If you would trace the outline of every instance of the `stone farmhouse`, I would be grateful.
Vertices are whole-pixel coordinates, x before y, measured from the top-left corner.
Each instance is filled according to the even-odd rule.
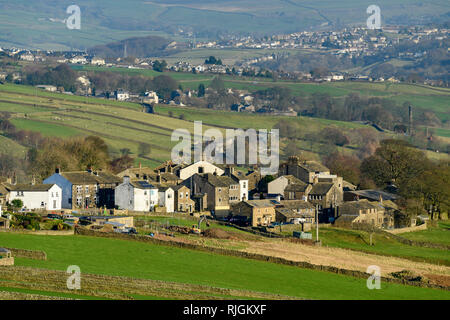
[[[250,200],[246,201],[240,202],[233,207],[233,217],[242,217],[249,222],[250,226],[254,227],[263,226],[267,226],[276,221],[276,217],[275,206],[271,201],[267,200]]]
[[[386,212],[385,208],[378,202],[371,202],[365,199],[363,200],[346,202],[339,206],[337,218],[335,222],[335,226],[346,227],[350,227],[356,224],[362,224],[369,225],[380,228],[394,228],[394,216]]]

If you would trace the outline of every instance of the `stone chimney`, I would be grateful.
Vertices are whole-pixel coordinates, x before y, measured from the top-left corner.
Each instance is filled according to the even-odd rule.
[[[16,174],[14,171],[12,181],[12,185],[16,185],[17,183],[17,179]]]
[[[381,194],[379,196],[379,201],[382,205],[383,203],[383,198]]]
[[[36,180],[34,174],[32,177],[31,185],[35,186],[34,185],[36,184]]]
[[[314,175],[313,179],[313,183],[314,185],[318,183],[319,181],[319,177],[316,175]]]
[[[130,183],[130,177],[128,176],[124,176],[123,179],[123,183]]]

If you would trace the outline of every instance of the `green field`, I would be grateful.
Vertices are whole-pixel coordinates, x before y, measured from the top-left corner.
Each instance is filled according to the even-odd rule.
[[[171,148],[177,143],[171,141],[171,135],[174,129],[183,128],[193,132],[193,120],[204,121],[204,130],[217,126],[223,127],[269,129],[282,119],[296,122],[301,125],[305,132],[315,132],[329,125],[335,125],[344,129],[358,128],[363,126],[350,123],[311,118],[289,117],[275,117],[241,114],[203,109],[172,107],[161,105],[156,108],[157,114],[142,113],[142,108],[139,104],[118,102],[101,99],[89,98],[51,93],[24,86],[12,85],[1,85],[0,89],[1,99],[14,106],[18,112],[13,115],[12,122],[20,129],[25,129],[40,132],[45,136],[68,137],[79,135],[97,135],[105,139],[113,154],[118,154],[120,149],[129,148],[133,154],[138,154],[139,143],[146,143],[151,145],[151,152],[143,157],[138,161],[154,166],[170,157]],[[26,116],[19,112],[23,105],[28,108]],[[169,111],[173,111],[175,117],[168,117]],[[185,120],[178,119],[183,113]]]
[[[16,258],[16,265],[58,270],[66,270],[69,265],[78,265],[84,273],[120,276],[178,282],[188,284],[198,284],[217,287],[279,294],[301,298],[324,299],[450,299],[449,293],[445,291],[383,283],[381,290],[368,290],[365,280],[329,273],[298,268],[270,263],[189,250],[130,241],[79,236],[41,236],[0,233],[0,242],[2,246],[45,251],[49,260],[44,261],[21,258]]]
[[[0,86],[0,98],[12,113],[12,122],[19,128],[39,132],[45,136],[66,137],[85,135],[96,135],[102,137],[107,143],[113,156],[120,154],[120,149],[128,148],[136,159],[136,163],[140,162],[145,165],[155,166],[170,158],[171,151],[176,142],[171,142],[171,135],[174,129],[188,129],[192,134],[194,125],[192,121],[203,121],[203,130],[215,127],[270,129],[282,119],[295,123],[301,128],[302,135],[318,132],[326,127],[335,126],[348,133],[359,128],[368,128],[376,134],[375,129],[371,127],[349,122],[335,121],[317,118],[299,117],[263,116],[259,115],[207,109],[161,105],[156,106],[156,114],[143,113],[142,107],[138,103],[133,103],[52,93],[26,86],[5,84]],[[314,142],[312,148],[309,143],[299,141],[298,146],[305,152],[320,153],[321,144]],[[150,144],[151,149],[150,153],[138,156],[139,145],[142,143]],[[356,149],[344,148],[342,152],[353,153]],[[438,154],[430,152],[430,158],[436,158]],[[439,158],[449,157],[442,153]],[[173,117],[169,117],[169,112],[173,112]],[[179,120],[180,116],[184,116],[184,120]]]
[[[427,230],[403,233],[399,235],[410,240],[421,241],[440,243],[446,245],[450,245],[450,222],[448,221],[438,222],[436,226],[429,226]]]

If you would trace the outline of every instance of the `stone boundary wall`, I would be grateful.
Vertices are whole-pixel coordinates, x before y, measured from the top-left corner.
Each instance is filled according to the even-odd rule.
[[[14,248],[5,248],[9,250],[10,250],[13,257],[27,258],[31,259],[40,260],[47,260],[47,256],[45,252],[44,251],[34,250],[30,250]]]
[[[388,232],[394,234],[405,233],[418,231],[427,230],[427,225],[426,223],[419,226],[415,226],[411,227],[402,228],[390,230],[385,230]]]
[[[55,230],[37,230],[35,231],[23,229],[0,229],[0,232],[6,232],[22,234],[41,235],[54,235],[63,236],[70,235],[74,235],[75,233],[74,229],[70,230],[57,231]]]
[[[370,276],[369,274],[361,271],[351,270],[330,266],[316,265],[306,262],[298,262],[276,257],[244,252],[235,250],[216,248],[198,245],[167,240],[163,240],[152,238],[147,236],[131,235],[115,233],[105,233],[88,230],[84,228],[77,227],[75,231],[79,235],[127,240],[131,240],[155,244],[195,250],[223,255],[243,258],[274,263],[321,271],[329,272],[339,274],[366,279]],[[450,290],[450,287],[446,287],[422,282],[417,282],[400,279],[381,277],[381,281],[385,282],[422,287]]]

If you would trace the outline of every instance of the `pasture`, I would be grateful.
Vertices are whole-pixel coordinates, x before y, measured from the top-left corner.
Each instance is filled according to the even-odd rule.
[[[0,242],[2,246],[46,251],[48,257],[46,261],[18,258],[15,265],[44,269],[65,271],[69,265],[78,265],[83,273],[136,278],[173,282],[181,284],[196,285],[237,290],[243,290],[301,298],[324,299],[448,299],[449,295],[447,291],[414,287],[388,283],[382,284],[382,290],[367,290],[365,279],[359,279],[341,275],[258,261],[209,253],[124,240],[78,236],[41,236],[5,233],[0,233]]]

